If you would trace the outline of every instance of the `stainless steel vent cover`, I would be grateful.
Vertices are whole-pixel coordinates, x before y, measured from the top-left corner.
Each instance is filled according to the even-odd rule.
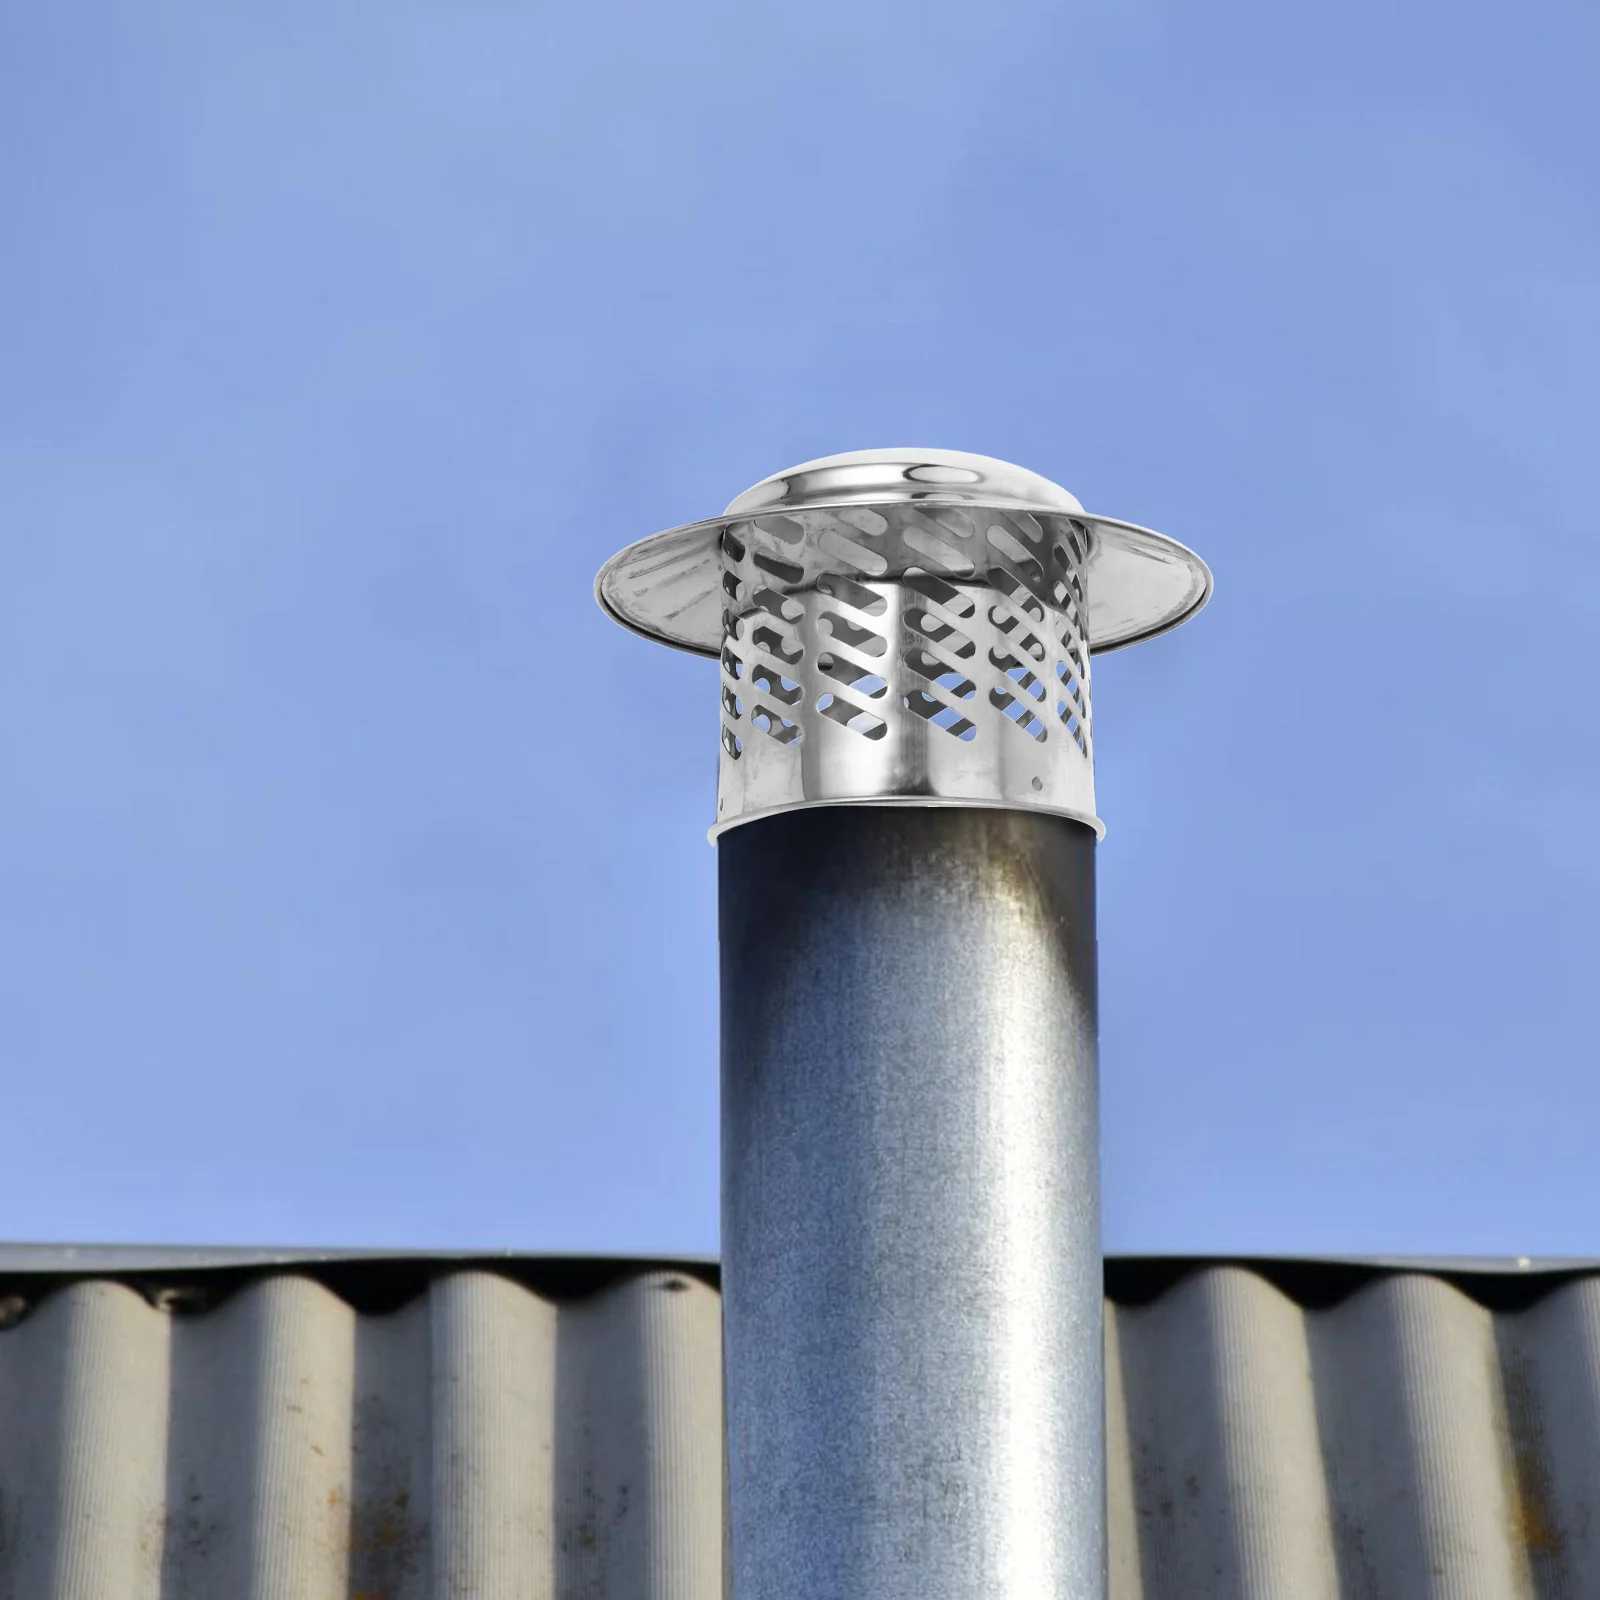
[[[806,805],[852,803],[1021,807],[1064,814],[1104,831],[1095,813],[1089,656],[1174,628],[1204,606],[1213,585],[1204,561],[1176,541],[1129,523],[1086,513],[1073,495],[1038,474],[986,456],[931,449],[884,449],[825,457],[768,477],[735,499],[722,516],[657,534],[623,550],[600,571],[595,588],[600,605],[623,625],[672,646],[721,658],[722,745],[716,829]]]

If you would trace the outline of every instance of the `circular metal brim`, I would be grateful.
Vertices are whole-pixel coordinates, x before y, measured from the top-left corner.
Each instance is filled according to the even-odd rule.
[[[646,637],[686,651],[715,657],[723,641],[720,544],[724,529],[750,516],[719,517],[671,529],[630,545],[607,562],[596,578],[595,593],[601,608],[622,625]],[[1071,513],[1072,519],[1089,527],[1093,539],[1086,565],[1089,643],[1093,651],[1102,653],[1159,635],[1194,616],[1211,598],[1212,572],[1197,554],[1169,537],[1121,520]],[[1018,507],[1038,516],[1039,507]],[[961,509],[975,509],[968,500]]]

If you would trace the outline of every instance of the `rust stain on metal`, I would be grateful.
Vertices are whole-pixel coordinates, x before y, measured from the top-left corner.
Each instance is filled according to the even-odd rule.
[[[1566,1541],[1559,1522],[1543,1427],[1536,1396],[1525,1362],[1519,1358],[1507,1363],[1503,1383],[1505,1399],[1510,1470],[1508,1476],[1512,1536],[1535,1558],[1556,1558],[1564,1551]]]

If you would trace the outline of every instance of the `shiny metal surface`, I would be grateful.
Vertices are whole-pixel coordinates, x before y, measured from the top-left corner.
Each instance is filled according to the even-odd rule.
[[[1077,500],[1057,484],[1009,463],[959,452],[888,450],[824,458],[775,475],[737,497],[723,517],[649,539],[614,558],[596,580],[600,603],[624,624],[665,642],[720,655],[722,736],[716,831],[781,810],[835,802],[1016,807],[1054,812],[1103,830],[1095,814],[1089,654],[1162,631],[1196,612],[1210,593],[1210,574],[1197,556],[1157,534],[1084,514]]]
[[[717,829],[802,805],[849,801],[1010,806],[1058,812],[1102,830],[1095,815],[1088,646],[1083,621],[1085,540],[1072,524],[1016,511],[894,505],[806,512],[730,524],[722,542],[727,617],[722,652],[722,726]]]
[[[1071,820],[1016,810],[840,807],[784,813],[728,832],[719,842],[722,983],[724,1328],[732,1600],[1090,1600],[1105,1593],[1101,1275],[1098,1225],[1094,833]]]
[[[731,522],[840,509],[894,506],[990,508],[1071,520],[1088,540],[1086,629],[1091,649],[1102,652],[1152,637],[1190,618],[1211,596],[1212,576],[1201,558],[1173,539],[1125,521],[1084,511],[1075,497],[1049,480],[1012,464],[976,454],[925,448],[856,451],[808,462],[773,475],[736,497],[722,516],[669,530],[632,544],[607,562],[596,579],[596,596],[603,609],[624,625],[668,645],[707,655],[719,654],[723,635],[720,542]]]

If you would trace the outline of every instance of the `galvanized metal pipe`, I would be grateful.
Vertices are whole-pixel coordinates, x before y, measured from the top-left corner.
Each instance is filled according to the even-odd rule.
[[[1021,810],[836,805],[767,816],[721,834],[719,848],[722,1025],[723,1249],[731,1600],[1087,1600],[1105,1594],[1101,1268],[1098,1221],[1094,831],[1065,817]]]

